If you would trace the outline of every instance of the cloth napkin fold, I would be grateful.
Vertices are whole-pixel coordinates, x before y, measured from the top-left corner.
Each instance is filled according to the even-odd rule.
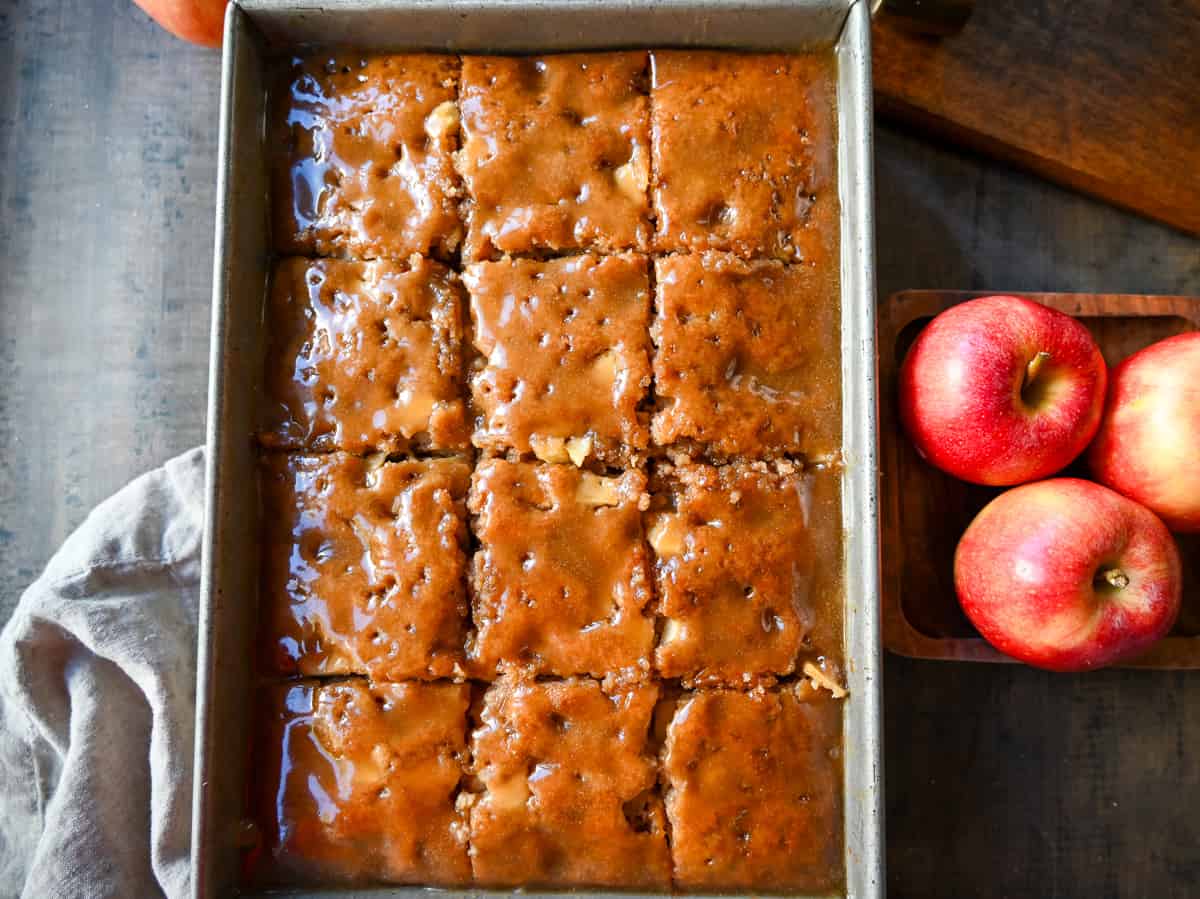
[[[204,451],[198,447],[141,476],[96,508],[53,557],[41,577],[24,593],[14,614],[0,634],[0,895],[35,899],[185,896],[191,887],[189,863],[197,616],[203,519]]]

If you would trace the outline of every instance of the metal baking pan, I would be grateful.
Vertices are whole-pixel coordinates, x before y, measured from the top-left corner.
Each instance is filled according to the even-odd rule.
[[[261,371],[262,313],[269,263],[266,159],[263,152],[267,60],[281,48],[305,44],[476,52],[525,52],[670,46],[701,46],[754,50],[789,50],[837,46],[838,74],[844,454],[843,505],[846,608],[845,641],[849,695],[844,707],[845,855],[847,895],[877,897],[883,892],[882,762],[881,754],[876,381],[869,5],[865,0],[666,0],[640,5],[621,0],[235,0],[228,8],[224,49],[208,426],[207,506],[200,618],[192,849],[193,897],[237,896],[246,772],[259,560],[255,449],[251,440]],[[422,888],[380,888],[352,892],[362,896],[416,897],[430,892]],[[472,890],[453,895],[486,895],[488,891]],[[303,895],[349,895],[309,891]]]

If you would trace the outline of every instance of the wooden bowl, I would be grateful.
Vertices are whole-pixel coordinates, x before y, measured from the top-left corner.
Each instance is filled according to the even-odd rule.
[[[889,296],[879,315],[882,563],[882,612],[885,646],[894,653],[914,658],[996,662],[1013,661],[983,641],[959,608],[953,582],[953,556],[959,537],[980,509],[1003,490],[964,483],[922,461],[903,432],[898,417],[897,381],[900,364],[920,329],[937,314],[954,305],[989,293],[954,291],[906,291]],[[1110,367],[1147,345],[1175,334],[1200,329],[1200,298],[1138,295],[1015,293],[1079,318],[1095,337]],[[1183,607],[1177,625],[1165,639],[1123,667],[1174,669],[1200,669],[1200,535],[1176,535],[1184,565]],[[1078,462],[1063,474],[1089,475]]]

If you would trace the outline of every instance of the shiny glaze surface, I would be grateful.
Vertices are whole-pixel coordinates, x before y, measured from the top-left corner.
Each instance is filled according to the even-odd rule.
[[[502,451],[508,448],[547,455],[537,442],[548,438],[588,438],[589,453],[615,464],[625,463],[648,443],[648,430],[637,409],[648,393],[650,378],[649,340],[650,300],[648,260],[637,253],[606,257],[583,255],[550,261],[511,260],[470,265],[463,276],[470,296],[473,342],[481,357],[472,379],[473,400],[482,417],[473,439],[478,446]]]
[[[812,513],[813,476],[790,463],[755,463],[717,467],[689,464],[666,467],[656,476],[655,505],[647,517],[650,543],[654,550],[660,614],[667,619],[654,656],[659,674],[693,685],[747,685],[792,673],[802,652],[815,654],[810,634],[825,605],[817,570],[836,561],[817,558]]]
[[[842,882],[841,767],[841,704],[805,681],[771,690],[702,692],[681,697],[669,726],[662,759],[667,811],[670,819],[675,883],[678,888],[822,892],[836,888]]]
[[[457,276],[438,263],[415,257],[405,263],[380,260],[365,262],[287,258],[276,263],[266,314],[269,338],[264,379],[265,411],[260,440],[267,447],[293,450],[400,451],[412,449],[458,449],[467,447],[467,429],[461,383],[463,295]]]
[[[832,60],[658,51],[536,57],[346,56],[295,61],[275,108],[275,249],[356,259],[281,259],[268,298],[263,475],[263,641],[272,675],[357,677],[270,687],[270,714],[255,764],[267,882],[374,882],[557,888],[820,890],[840,883],[840,707],[800,674],[841,693],[840,356]],[[430,453],[467,452],[473,442],[479,457],[429,458]]]
[[[467,531],[464,503],[470,476],[469,462],[456,459],[390,462],[338,454],[320,456],[266,455],[262,468],[263,522],[263,576],[260,597],[264,647],[273,670],[281,673],[311,675],[365,673],[381,680],[445,677],[461,674],[466,617]]]
[[[838,211],[836,173],[836,71],[833,53],[811,55],[747,54],[695,51],[655,51],[652,55],[653,204],[657,223],[655,247],[662,251],[728,250],[742,257],[762,256],[813,264],[822,269],[837,266]]]
[[[418,55],[368,56],[346,54],[294,60],[275,95],[268,149],[273,155],[273,221],[275,249],[283,254],[403,258],[414,252],[448,258],[461,243],[463,229],[456,212],[461,188],[451,159],[459,143],[456,98],[459,63],[456,56]]]
[[[657,445],[694,445],[711,458],[769,458],[786,453],[827,460],[837,455],[841,443],[840,308],[835,274],[804,265],[786,265],[769,260],[744,261],[726,253],[675,255],[656,260],[656,309],[652,331],[655,347],[654,370],[657,407],[651,428]]]
[[[646,79],[648,56],[643,52],[529,57],[464,57],[460,100],[463,146],[457,160],[468,194],[468,233],[463,255],[470,260],[496,258],[502,254],[525,254],[584,249],[607,253],[628,249],[646,249],[649,241],[649,133]]]
[[[600,477],[568,465],[527,464],[494,459],[481,462],[474,474],[469,502],[479,546],[473,561],[472,618],[477,630],[470,659],[473,673],[493,678],[498,669],[557,675],[585,674],[622,680],[641,680],[648,677],[654,633],[653,598],[640,514],[646,483],[644,475],[630,470],[617,477]]]
[[[254,772],[259,822],[264,844],[255,879],[266,882],[353,882],[378,881],[456,885],[470,882],[465,815],[456,806],[456,792],[466,768],[466,721],[471,689],[463,683],[369,685],[360,679],[341,682],[300,682],[264,687],[263,736]]]
[[[608,696],[595,681],[583,679],[543,683],[517,683],[502,679],[488,689],[472,742],[474,772],[479,788],[470,812],[471,859],[476,882],[489,885],[606,886],[665,889],[669,885],[671,868],[661,801],[652,791],[656,781],[656,763],[647,741],[658,690],[655,686],[629,687]]]

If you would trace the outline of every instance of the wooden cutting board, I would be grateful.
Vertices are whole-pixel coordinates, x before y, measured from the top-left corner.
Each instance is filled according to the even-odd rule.
[[[881,114],[1032,170],[1048,178],[1200,235],[1200,0],[975,0],[975,9],[961,32],[941,39],[915,35],[881,12],[874,27],[874,76],[877,107]]]

